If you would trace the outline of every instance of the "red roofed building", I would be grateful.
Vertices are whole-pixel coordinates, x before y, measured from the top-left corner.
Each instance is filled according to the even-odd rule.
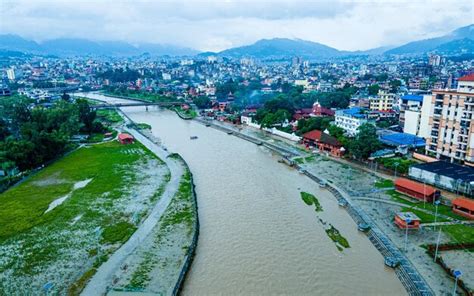
[[[419,229],[420,225],[421,219],[413,213],[411,212],[400,212],[395,215],[394,221],[397,226],[402,229]]]
[[[398,178],[400,179],[395,180],[394,184],[395,186],[395,190],[399,192],[415,198],[420,200],[424,200],[430,202],[431,202],[439,196],[439,191],[434,188],[434,187],[407,179],[403,178]]]
[[[465,198],[457,198],[452,201],[452,208],[453,212],[468,218],[470,219],[474,219],[474,200],[469,199]]]
[[[342,147],[341,143],[337,141],[337,139],[318,130],[314,130],[303,134],[303,144],[307,147],[313,146],[318,148],[321,152],[327,152],[334,156],[338,157],[342,156],[344,152],[344,148]]]
[[[118,135],[118,139],[121,144],[132,144],[134,141],[134,137],[131,135],[126,133],[122,133]]]
[[[466,75],[459,78],[458,81],[474,81],[474,73],[473,73]]]
[[[335,112],[332,110],[321,106],[319,102],[318,101],[313,104],[312,113],[310,114],[318,117],[325,116],[334,116]]]

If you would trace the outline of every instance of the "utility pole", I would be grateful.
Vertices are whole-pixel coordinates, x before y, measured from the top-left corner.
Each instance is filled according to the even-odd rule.
[[[458,279],[462,274],[463,273],[459,270],[455,270],[454,269],[453,274],[455,277],[455,283],[453,293],[452,295],[455,296],[456,294],[457,285]]]
[[[408,217],[405,221],[406,225],[405,240],[405,252],[407,252],[408,237],[408,233],[409,223],[411,223],[411,219],[409,218]]]
[[[439,229],[436,245],[434,260],[435,263],[437,259],[439,245],[441,232],[441,227],[440,225]]]

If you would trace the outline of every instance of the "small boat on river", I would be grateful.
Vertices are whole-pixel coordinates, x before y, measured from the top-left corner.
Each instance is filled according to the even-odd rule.
[[[196,136],[190,136],[191,141],[192,140],[195,140],[199,138]]]

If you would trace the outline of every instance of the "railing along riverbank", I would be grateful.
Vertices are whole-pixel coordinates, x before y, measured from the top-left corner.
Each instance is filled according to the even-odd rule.
[[[424,279],[409,260],[381,230],[377,226],[373,220],[357,205],[351,199],[351,198],[340,189],[327,182],[326,187],[336,198],[340,202],[344,203],[349,214],[357,224],[362,223],[370,225],[371,229],[367,233],[368,238],[381,254],[385,257],[389,256],[397,258],[401,264],[395,270],[397,276],[409,294],[409,295],[426,296],[435,295]],[[275,152],[279,153],[284,159],[286,164],[291,164],[297,169],[304,173],[309,178],[318,183],[322,181],[328,181],[322,179],[290,160],[290,156],[298,156],[293,152],[283,148],[249,136],[230,128],[215,124],[209,121],[197,118],[196,121],[206,125],[234,135],[258,145],[263,145]]]
[[[193,261],[195,254],[198,241],[200,227],[199,220],[198,209],[197,196],[195,190],[195,186],[194,182],[193,175],[187,163],[180,155],[176,153],[168,154],[168,157],[176,155],[190,174],[190,179],[192,191],[193,210],[196,218],[194,222],[193,229],[193,236],[189,247],[186,253],[185,257],[184,262],[181,267],[178,278],[174,287],[173,286],[172,295],[174,296],[178,295],[183,287],[184,281]],[[135,131],[155,144],[157,144],[139,129],[133,126],[134,131]],[[120,109],[117,111],[130,122],[134,125],[136,125],[134,121]]]
[[[402,283],[409,294],[410,295],[417,295],[424,296],[435,295],[424,279],[409,260],[381,230],[377,226],[375,222],[357,205],[351,200],[351,198],[340,189],[326,181],[326,186],[326,187],[336,198],[339,202],[346,205],[345,208],[353,219],[357,224],[364,223],[370,226],[370,229],[367,233],[368,238],[381,254],[385,257],[387,256],[396,258],[401,263],[395,270],[397,276]],[[317,182],[325,181],[297,164],[294,166],[311,179]]]
[[[250,142],[255,144],[264,146],[269,149],[286,157],[300,156],[294,152],[285,148],[262,140],[245,134],[237,130],[214,123],[210,121],[199,118],[195,118],[194,120],[200,123],[214,128],[243,139]]]

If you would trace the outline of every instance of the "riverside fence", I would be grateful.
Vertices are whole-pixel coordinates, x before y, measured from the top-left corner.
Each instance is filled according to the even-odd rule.
[[[435,294],[434,293],[424,279],[409,260],[381,230],[376,225],[372,219],[358,206],[354,204],[352,200],[339,189],[333,185],[326,182],[326,187],[336,198],[340,202],[344,203],[349,214],[357,224],[364,223],[371,227],[367,234],[368,238],[381,254],[385,257],[387,256],[396,258],[401,263],[395,270],[397,276],[402,283],[409,294],[410,295],[430,296]],[[311,179],[317,182],[325,181],[296,164],[294,166]]]

